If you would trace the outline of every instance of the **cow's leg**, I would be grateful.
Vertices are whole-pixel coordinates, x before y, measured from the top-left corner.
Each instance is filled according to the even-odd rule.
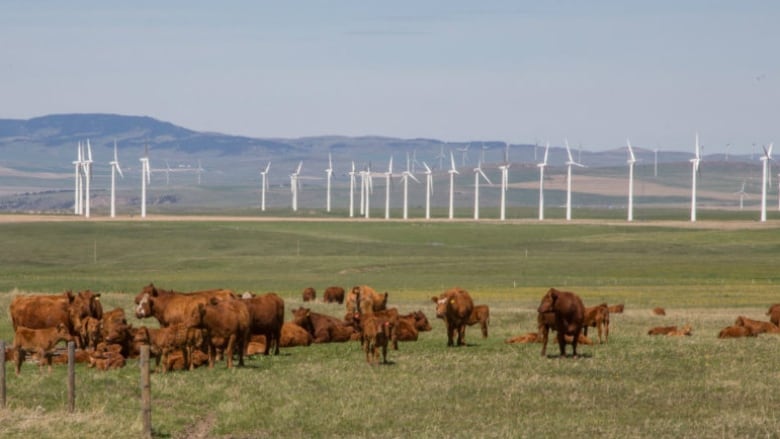
[[[572,342],[573,352],[573,358],[577,358],[577,346],[580,333],[580,330],[575,330]]]
[[[237,337],[236,341],[237,345],[239,362],[239,366],[242,367],[244,366],[244,353],[248,344],[247,341],[248,335],[245,337]]]
[[[466,345],[465,336],[466,325],[464,324],[463,324],[458,327],[458,346],[461,346]]]
[[[608,341],[609,333],[609,322],[608,320],[604,322],[605,339],[605,343],[609,342]]]
[[[483,338],[487,338],[488,336],[488,325],[487,321],[483,321],[482,323],[481,321],[481,326]]]
[[[565,337],[565,333],[564,328],[559,328],[557,332],[557,338],[560,350],[560,355],[563,359],[565,356],[565,343],[566,345]]]
[[[231,334],[228,338],[227,345],[224,351],[225,360],[228,368],[233,368],[233,355],[236,339],[235,334]]]
[[[603,323],[598,323],[597,327],[598,331],[599,343],[601,344],[603,343],[602,339],[603,327],[602,329]]]
[[[24,350],[20,348],[17,348],[16,355],[15,368],[15,372],[17,376],[20,374],[20,369],[21,365],[24,360],[26,354]]]
[[[546,356],[546,350],[548,342],[549,332],[549,328],[545,324],[542,330],[541,329],[542,335],[542,339],[543,347],[541,352],[541,356]]]

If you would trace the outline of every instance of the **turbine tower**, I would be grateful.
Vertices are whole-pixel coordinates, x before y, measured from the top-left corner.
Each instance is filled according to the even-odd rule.
[[[454,156],[451,150],[450,152],[451,162],[451,167],[448,171],[450,178],[449,204],[449,219],[454,219],[454,178],[455,174],[459,174],[456,168],[455,163]]]
[[[75,165],[75,176],[74,199],[74,215],[81,215],[82,213],[81,200],[82,202],[82,189],[81,170],[83,163],[83,158],[82,145],[80,141],[77,144],[77,159],[71,163]]]
[[[584,165],[574,161],[572,157],[571,151],[567,139],[565,139],[565,144],[567,152],[568,159],[566,163],[567,167],[567,191],[566,214],[566,221],[571,220],[571,190],[572,170],[572,166],[584,167]]]
[[[691,202],[691,212],[690,221],[695,223],[696,219],[696,200],[697,180],[697,176],[699,169],[700,159],[700,150],[699,137],[697,132],[695,138],[695,157],[689,160],[692,164],[692,179]]]
[[[331,153],[329,153],[328,158],[329,158],[328,167],[325,171],[326,173],[326,212],[331,212],[331,183],[333,171],[332,158]]]
[[[539,191],[539,213],[538,217],[540,221],[544,220],[544,171],[547,164],[549,148],[549,140],[546,144],[543,162],[536,165],[539,167],[540,174]]]
[[[370,163],[363,172],[361,170],[362,184],[365,188],[365,195],[363,198],[364,206],[364,210],[363,212],[366,219],[370,218],[370,196],[373,190],[373,179],[372,177]]]
[[[426,201],[425,218],[430,220],[430,206],[431,196],[433,193],[433,185],[432,172],[430,168],[427,163],[423,162],[425,168],[426,180]]]
[[[404,195],[403,202],[403,218],[404,220],[408,219],[408,179],[410,178],[419,183],[419,181],[413,174],[409,169],[408,165],[406,170],[402,172],[403,188]],[[427,170],[427,166],[425,164],[426,168]]]
[[[118,172],[121,178],[123,178],[123,174],[118,160],[118,152],[117,147],[116,140],[114,140],[114,160],[109,163],[112,169],[111,176],[111,189],[110,212],[110,217],[113,218],[116,216],[115,203],[115,193],[116,173]]]
[[[761,205],[760,222],[766,222],[766,206],[767,186],[772,183],[768,183],[768,177],[769,161],[772,159],[771,156],[773,145],[771,142],[768,148],[764,147],[764,155],[759,159],[763,162],[762,181],[762,194]]]
[[[481,160],[477,166],[474,170],[475,179],[474,200],[474,219],[479,221],[479,196],[480,176],[482,176],[488,184],[492,185],[493,184],[481,168]]]
[[[391,156],[389,161],[388,170],[384,173],[385,179],[386,198],[385,201],[385,219],[390,219],[390,192],[393,163],[393,157]],[[407,161],[407,167],[408,165],[408,160]],[[408,158],[408,153],[406,157]]]
[[[740,210],[743,210],[744,204],[744,199],[747,195],[746,191],[745,193],[746,182],[747,181],[743,180],[740,191],[736,192],[737,195],[739,195],[739,204]]]
[[[87,157],[83,164],[84,177],[85,187],[85,197],[84,201],[85,211],[84,210],[85,217],[90,218],[90,185],[92,177],[92,164],[93,162],[92,157],[91,146],[88,138],[86,143],[87,151]]]
[[[261,211],[265,212],[266,208],[266,193],[268,189],[268,184],[267,175],[270,169],[271,161],[268,161],[267,165],[263,171],[260,171],[261,179]]]
[[[354,217],[354,196],[355,182],[356,184],[355,177],[356,174],[355,169],[355,163],[356,162],[352,161],[351,166],[351,170],[348,174],[350,179],[349,200],[349,216],[350,218]]]
[[[139,159],[141,163],[142,196],[141,205],[141,217],[144,218],[146,217],[146,200],[147,184],[150,184],[150,178],[151,174],[149,161],[148,146],[149,144],[145,145],[144,156]]]
[[[629,157],[627,161],[629,167],[628,206],[627,221],[633,221],[633,188],[634,166],[636,159],[632,148],[629,139],[627,139],[627,146],[629,154]]]
[[[298,197],[299,177],[302,167],[302,161],[300,161],[295,171],[290,174],[290,180],[292,200],[292,208],[293,212],[297,212],[298,208]]]

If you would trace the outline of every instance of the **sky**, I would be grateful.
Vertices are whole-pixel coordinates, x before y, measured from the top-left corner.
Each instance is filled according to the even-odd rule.
[[[706,152],[750,153],[752,147],[780,140],[780,1],[675,0],[641,1],[485,0],[387,1],[135,1],[131,2],[3,0],[0,25],[0,118],[24,119],[59,113],[108,113],[149,116],[191,129],[257,137],[293,138],[322,135],[377,135],[407,138],[433,138],[452,142],[475,140],[561,144],[565,138],[589,151],[621,148],[629,137],[633,146],[692,152],[696,131]]]

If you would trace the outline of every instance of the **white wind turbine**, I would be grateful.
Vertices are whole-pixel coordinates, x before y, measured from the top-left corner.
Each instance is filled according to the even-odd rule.
[[[260,171],[261,179],[261,211],[266,211],[266,193],[268,189],[268,174],[271,164],[270,160],[267,165],[263,171]]]
[[[393,163],[393,157],[391,156],[389,160],[388,170],[384,173],[385,181],[386,196],[385,203],[385,219],[390,219],[390,192]],[[407,155],[408,158],[408,152]]]
[[[150,184],[151,173],[149,160],[148,147],[148,143],[145,147],[144,156],[139,159],[141,163],[142,194],[141,207],[141,217],[144,218],[146,217],[146,200],[147,184]]]
[[[85,191],[85,198],[84,202],[85,210],[85,217],[90,218],[90,185],[92,177],[92,164],[93,162],[92,157],[91,146],[88,138],[86,144],[87,150],[87,159],[83,162],[84,166],[83,169],[84,173]]]
[[[549,148],[549,141],[548,141],[545,148],[544,157],[543,162],[536,165],[539,167],[540,174],[539,191],[539,213],[538,217],[540,221],[544,219],[544,171],[547,164]]]
[[[743,210],[744,204],[744,198],[748,195],[745,191],[746,186],[746,182],[747,181],[743,180],[740,191],[736,192],[737,195],[739,195],[739,202],[740,210]]]
[[[425,218],[430,220],[430,206],[431,196],[433,193],[433,185],[432,172],[430,168],[427,163],[423,162],[425,168],[426,182],[426,201]]]
[[[326,212],[331,212],[331,183],[333,171],[332,158],[331,153],[329,153],[329,160],[327,169],[325,169],[326,175]]]
[[[83,158],[82,145],[80,141],[77,144],[77,159],[71,163],[75,165],[75,176],[74,199],[74,215],[81,215],[82,211],[81,200],[82,202],[82,187],[81,170],[83,162]]]
[[[292,208],[293,212],[297,212],[298,208],[298,199],[299,179],[299,175],[301,171],[302,167],[302,161],[300,161],[295,171],[290,174],[290,181],[292,200]]]
[[[475,179],[474,200],[474,219],[479,221],[479,196],[480,176],[483,177],[488,184],[492,185],[493,184],[481,168],[481,160],[477,166],[474,170]]]
[[[567,192],[566,215],[566,220],[571,220],[571,194],[572,166],[584,167],[584,165],[578,163],[573,160],[570,148],[566,138],[565,144],[567,151],[568,160],[565,164],[567,165]]]
[[[771,142],[768,148],[764,147],[764,155],[759,159],[763,162],[762,183],[761,214],[760,219],[761,222],[766,222],[766,200],[767,190],[768,182],[768,175],[769,161],[772,159],[771,156],[773,145]]]
[[[366,219],[370,218],[370,196],[373,191],[373,179],[371,171],[370,162],[364,171],[361,171],[362,185],[365,189],[365,195],[366,196],[362,197],[364,205],[364,210],[363,212]]]
[[[355,169],[355,163],[356,162],[352,161],[351,166],[351,170],[348,174],[350,179],[349,200],[349,216],[350,218],[354,217],[354,192],[356,180],[355,178],[356,174]]]
[[[466,166],[466,161],[468,157],[468,152],[470,145],[471,144],[467,144],[460,148],[456,148],[457,151],[461,153],[461,162],[462,162],[461,166],[464,167]]]
[[[450,178],[449,204],[449,219],[454,219],[454,178],[455,174],[459,174],[456,168],[455,163],[454,156],[451,150],[450,152],[451,162],[451,167],[448,171]]]
[[[629,154],[629,157],[627,161],[629,168],[628,206],[627,221],[633,221],[633,188],[634,166],[637,160],[636,159],[632,148],[629,139],[627,139],[627,146]]]
[[[114,218],[116,213],[115,206],[115,191],[116,173],[118,172],[123,179],[123,175],[118,159],[118,152],[117,147],[116,140],[114,140],[114,160],[109,163],[111,166],[112,171],[111,174],[111,188],[110,217]]]
[[[403,203],[403,219],[408,219],[408,179],[410,178],[419,183],[419,180],[414,176],[412,172],[409,168],[409,164],[407,162],[407,169],[402,172],[401,176],[403,183],[403,190],[404,194]],[[429,168],[425,165],[426,170]]]
[[[695,223],[696,219],[696,201],[697,179],[697,175],[699,170],[700,160],[700,150],[699,137],[697,132],[695,138],[695,157],[689,160],[692,164],[692,179],[691,202],[691,212],[690,221]]]
[[[507,142],[505,149],[504,159],[504,163],[497,168],[501,171],[501,185],[500,208],[500,220],[504,221],[506,217],[506,195],[508,188],[509,177],[508,176],[508,172],[511,165],[509,159],[509,145]]]

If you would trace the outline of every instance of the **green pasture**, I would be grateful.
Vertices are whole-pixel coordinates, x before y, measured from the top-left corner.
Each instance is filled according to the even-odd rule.
[[[433,330],[389,353],[391,365],[368,366],[357,342],[282,349],[282,356],[249,358],[246,367],[228,371],[220,363],[214,368],[152,376],[153,422],[156,437],[560,437],[575,436],[679,438],[726,437],[776,437],[780,428],[780,372],[776,367],[780,335],[737,340],[718,340],[716,335],[739,315],[764,320],[768,306],[779,301],[780,224],[770,222],[761,226],[736,218],[728,229],[675,227],[667,223],[593,224],[469,222],[187,221],[85,221],[0,224],[0,306],[7,310],[13,295],[89,289],[102,292],[105,309],[121,306],[132,315],[132,297],[147,283],[183,291],[219,287],[260,292],[275,291],[284,297],[288,311],[301,306],[300,291],[311,285],[320,292],[330,285],[368,284],[390,294],[389,304],[404,313],[422,308],[432,321]],[[25,364],[19,378],[7,364],[8,406],[0,411],[0,437],[139,437],[141,426],[138,367],[133,359],[121,371],[101,372],[77,366],[77,411],[66,413],[65,367],[41,375],[34,364]],[[586,303],[626,303],[626,313],[613,316],[609,344],[580,347],[584,359],[559,359],[556,345],[548,348],[551,358],[540,357],[540,345],[506,345],[503,339],[535,330],[535,309],[545,291],[552,286],[577,292]],[[470,291],[476,302],[491,305],[491,337],[482,339],[476,326],[467,330],[468,347],[447,348],[443,324],[433,318],[431,297],[456,284]],[[692,324],[693,337],[647,337],[649,327]],[[0,338],[10,343],[13,336],[7,311],[0,313]],[[307,306],[330,315],[343,316],[343,306],[318,303]],[[667,316],[653,316],[649,310],[658,305],[667,308]],[[133,325],[154,323],[131,318]]]

